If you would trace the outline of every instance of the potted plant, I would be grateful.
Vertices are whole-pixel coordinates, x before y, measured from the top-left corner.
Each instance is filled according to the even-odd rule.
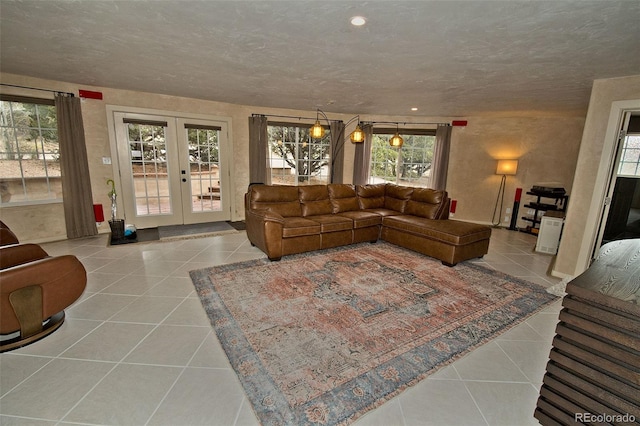
[[[118,241],[124,239],[124,227],[125,229],[124,219],[117,219],[117,202],[116,204],[117,195],[115,187],[115,182],[111,179],[107,179],[107,185],[111,184],[111,189],[108,193],[108,195],[111,200],[111,220],[109,220],[109,224],[111,229],[111,242]]]

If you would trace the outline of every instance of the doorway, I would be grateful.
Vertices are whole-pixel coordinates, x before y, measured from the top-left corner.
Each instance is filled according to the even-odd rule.
[[[122,196],[118,200],[119,207],[123,208],[126,221],[141,229],[161,226],[190,224],[229,220],[231,216],[229,159],[228,122],[223,120],[192,118],[129,112],[114,112],[115,144]]]
[[[602,245],[612,241],[624,239],[640,238],[640,111],[627,112],[623,120],[617,143],[615,161],[609,187],[605,201],[598,240],[592,257],[596,255]]]

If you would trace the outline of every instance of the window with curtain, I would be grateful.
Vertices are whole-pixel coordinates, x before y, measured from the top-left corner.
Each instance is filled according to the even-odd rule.
[[[434,151],[435,135],[435,130],[408,129],[400,130],[400,135],[405,140],[401,148],[390,147],[389,139],[396,133],[396,129],[379,129],[373,128],[369,183],[378,183],[389,182],[401,185],[431,188],[431,169]]]
[[[312,139],[309,135],[309,129],[311,125],[293,123],[277,123],[269,122],[267,127],[268,137],[268,172],[271,177],[271,185],[297,185],[328,184],[330,172],[330,143],[331,137],[329,128],[325,126],[325,136],[321,139]]]
[[[53,100],[1,95],[0,103],[0,205],[58,201],[63,200],[56,111]]]

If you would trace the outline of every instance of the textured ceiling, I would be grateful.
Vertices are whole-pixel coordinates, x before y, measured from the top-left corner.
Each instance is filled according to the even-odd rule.
[[[640,0],[574,1],[222,1],[0,1],[0,70],[4,72],[76,83],[198,98],[246,105],[313,110],[317,107],[337,113],[434,116],[463,116],[509,110],[586,111],[593,79],[640,75]],[[349,25],[350,16],[365,15],[368,24],[359,28]],[[419,108],[418,112],[409,112],[410,106]]]

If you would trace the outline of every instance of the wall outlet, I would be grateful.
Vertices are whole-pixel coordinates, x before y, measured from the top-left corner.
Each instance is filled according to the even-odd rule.
[[[511,213],[512,209],[509,207],[506,208],[506,213],[509,214]]]
[[[450,211],[449,216],[450,217],[454,217],[455,215],[455,213],[451,213]]]
[[[504,222],[510,222],[510,216],[508,215],[506,215],[504,219]]]
[[[112,163],[111,157],[102,157],[102,161],[103,165],[111,165]]]

